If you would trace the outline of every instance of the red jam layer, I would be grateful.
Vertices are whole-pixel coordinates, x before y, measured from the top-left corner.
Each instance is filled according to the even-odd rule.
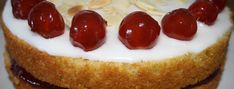
[[[23,81],[32,86],[37,88],[46,89],[67,89],[69,88],[64,88],[50,84],[46,82],[42,81],[39,80],[34,77],[24,69],[18,65],[16,64],[15,60],[12,59],[11,61],[12,65],[11,66],[11,70],[15,76],[16,76]]]
[[[34,77],[24,69],[18,65],[16,63],[14,59],[12,59],[11,64],[12,62],[11,69],[11,70],[15,76],[16,76],[23,81],[29,84],[34,87],[45,89],[67,89],[69,88],[64,88],[50,84],[46,82],[41,81],[37,79]],[[189,85],[181,89],[190,89],[198,87],[209,83],[216,78],[216,76],[220,73],[221,69],[219,68],[213,72],[210,76],[203,80],[193,85]]]

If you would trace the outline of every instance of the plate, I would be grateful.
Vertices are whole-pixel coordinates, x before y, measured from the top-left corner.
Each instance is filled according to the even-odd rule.
[[[228,50],[227,59],[224,72],[220,83],[218,89],[233,89],[234,87],[234,82],[233,84],[234,78],[234,53],[233,55],[234,51],[234,32],[232,32],[232,34],[231,41],[230,41]],[[4,46],[5,44],[3,33],[1,27],[0,28],[0,85],[1,89],[14,89],[14,88],[12,84],[9,79],[7,72],[6,73],[3,57]]]

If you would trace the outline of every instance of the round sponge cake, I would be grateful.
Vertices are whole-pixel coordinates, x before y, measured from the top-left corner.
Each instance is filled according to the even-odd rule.
[[[205,50],[199,53],[188,53],[184,55],[168,59],[161,61],[151,61],[145,62],[127,63],[111,62],[93,61],[88,59],[80,58],[74,58],[58,56],[52,56],[31,46],[29,44],[13,35],[3,23],[3,28],[6,41],[6,46],[7,52],[13,60],[15,60],[17,64],[23,68],[28,72],[38,79],[61,87],[65,87],[73,89],[82,88],[182,88],[196,83],[205,79],[210,76],[213,72],[221,67],[225,60],[228,43],[230,36],[231,32],[227,32],[221,39],[214,44],[209,47]]]
[[[5,59],[6,68],[9,74],[12,81],[17,89],[38,89],[42,88],[53,89],[111,89],[182,89],[189,89],[193,88],[198,89],[213,89],[217,87],[225,62],[227,49],[229,41],[231,34],[230,26],[215,41],[215,42],[209,45],[199,52],[191,52],[189,51],[180,55],[164,58],[162,60],[152,59],[143,59],[136,61],[132,62],[112,61],[107,61],[100,59],[96,60],[91,57],[81,56],[77,57],[71,56],[57,55],[53,55],[49,52],[41,49],[41,48],[34,45],[27,40],[14,33],[9,24],[12,21],[7,21],[3,17],[7,17],[4,13],[1,20],[6,43],[6,50],[4,55]],[[103,52],[99,55],[108,56],[108,49],[107,52]],[[16,30],[28,30],[30,29],[22,29]],[[115,24],[117,22],[113,22],[111,25]],[[135,55],[135,58],[139,56],[140,55]],[[48,47],[44,49],[51,49]],[[125,60],[124,58],[119,60]]]

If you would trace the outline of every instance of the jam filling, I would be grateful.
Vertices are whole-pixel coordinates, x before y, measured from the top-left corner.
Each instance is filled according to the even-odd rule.
[[[12,62],[11,69],[14,74],[15,75],[20,79],[24,81],[34,87],[45,89],[67,89],[69,88],[64,88],[50,84],[46,82],[41,81],[32,76],[30,73],[26,72],[26,70],[21,67],[20,66],[16,64],[15,60],[10,61]],[[219,69],[215,70],[215,72],[210,75],[210,76],[203,80],[193,85],[189,85],[181,89],[190,89],[195,88],[197,87],[208,83],[215,79],[215,78],[219,73],[221,71],[220,67]]]
[[[189,85],[181,89],[192,89],[198,86],[204,85],[209,83],[217,77],[215,76],[219,76],[218,75],[221,71],[221,69],[219,68],[215,70],[210,76],[203,80],[198,82],[199,83],[197,83],[193,85]]]
[[[26,72],[27,71],[18,65],[16,63],[14,60],[11,60],[12,66],[11,64],[11,69],[14,75],[18,77],[20,79],[34,87],[40,88],[43,89],[67,89],[69,88],[64,88],[50,84],[46,82],[41,81],[32,76],[30,73]]]

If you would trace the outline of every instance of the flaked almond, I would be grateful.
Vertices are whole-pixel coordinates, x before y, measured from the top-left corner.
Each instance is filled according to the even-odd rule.
[[[137,0],[129,0],[131,4],[135,4]]]
[[[55,4],[56,7],[61,5],[63,2],[63,0],[46,0],[48,1],[54,4]]]
[[[155,7],[149,4],[151,2],[147,2],[142,0],[131,0],[131,3],[133,3],[139,8],[143,10],[152,15],[161,16],[165,15],[166,14],[157,10],[156,9]]]
[[[89,4],[88,5],[89,8],[92,9],[97,9],[102,8],[106,6],[112,2],[112,0],[90,0]]]
[[[87,8],[86,4],[84,0],[52,0],[50,1],[55,1],[56,4],[57,2],[56,7],[58,10],[62,15],[64,19],[66,25],[69,26],[71,25],[71,22],[73,17],[78,11],[82,10],[87,9]],[[58,3],[57,3],[58,1],[62,1]]]
[[[54,3],[58,0],[46,0],[53,3]]]
[[[156,9],[153,7],[153,6],[142,1],[136,0],[135,5],[139,8],[146,11],[152,11]]]
[[[71,24],[73,16],[71,16],[66,14],[64,15],[63,15],[65,23],[68,27],[72,25]]]
[[[161,5],[167,5],[168,1],[169,0],[157,0],[155,1]]]
[[[166,13],[155,10],[153,11],[145,11],[149,14],[159,16],[164,16]]]
[[[104,8],[103,9],[103,10],[105,14],[104,13],[104,17],[107,21],[109,26],[115,25],[119,24],[124,15],[123,14],[125,13],[121,12],[121,10],[116,9],[118,8],[112,7],[106,7]]]
[[[58,11],[62,14],[66,13],[68,8],[63,7],[66,5],[62,5],[64,6],[59,6],[57,7]]]
[[[77,5],[75,6],[74,6],[68,9],[68,15],[73,16],[78,12],[82,10],[83,10],[83,5]]]
[[[103,17],[107,20],[108,24],[108,26],[110,26],[119,25],[121,21],[122,18],[123,20],[123,16],[117,15],[118,14],[114,15],[108,15]]]
[[[106,14],[116,14],[116,10],[112,7],[104,7],[103,10]]]
[[[113,0],[111,4],[109,5],[115,8],[118,8],[119,10],[126,11],[129,7],[131,4],[129,0]]]
[[[180,3],[184,4],[189,0],[179,0]]]

